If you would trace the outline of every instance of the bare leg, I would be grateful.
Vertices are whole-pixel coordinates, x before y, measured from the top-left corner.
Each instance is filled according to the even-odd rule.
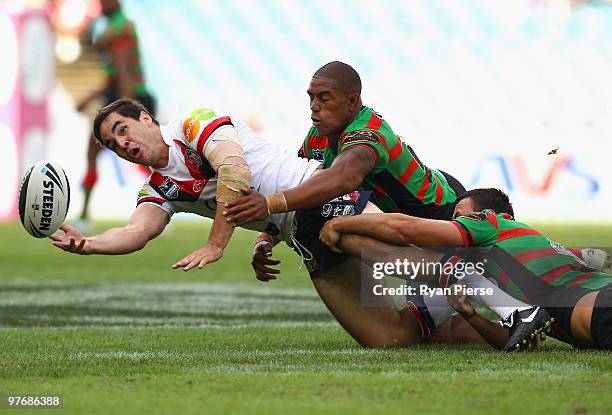
[[[363,261],[369,265],[376,261],[391,262],[398,258],[398,249],[401,249],[401,257],[416,262],[422,260],[436,262],[442,258],[442,254],[409,247],[399,248],[381,241],[365,236],[353,234],[343,234],[338,245],[343,251],[357,257],[361,257]],[[427,336],[423,338],[423,342],[432,343],[488,343],[477,330],[461,316],[457,314],[450,317],[441,323]],[[507,331],[500,326],[496,327],[496,335],[498,330],[507,339]],[[406,310],[402,309],[398,312],[407,312],[414,321],[414,315]],[[363,255],[370,249],[373,256]],[[420,334],[417,322],[416,331]],[[423,277],[430,277],[425,274]]]
[[[390,296],[380,298],[382,306],[378,307],[367,307],[362,304],[361,291],[361,261],[351,257],[347,261],[313,279],[314,285],[319,295],[330,311],[347,332],[360,344],[365,347],[391,347],[408,346],[418,343],[420,339],[420,331],[417,321],[408,308],[396,309]],[[371,286],[366,286],[362,288],[371,290]],[[368,284],[369,279],[364,279],[364,283]]]
[[[361,279],[361,262],[354,258],[350,258],[345,262],[313,279],[314,285],[319,295],[330,311],[347,332],[362,346],[375,348],[386,347],[402,347],[418,344],[421,340],[421,332],[415,316],[407,304],[397,310],[390,296],[381,296],[377,299],[381,305],[377,307],[367,307],[362,302],[362,283],[366,285],[363,288],[371,292],[374,281],[368,278]],[[455,315],[441,323],[426,339],[427,342],[460,343],[487,343],[463,317]]]
[[[95,140],[93,136],[90,136],[88,145],[87,158],[87,171],[86,176],[83,182],[84,198],[83,208],[80,217],[83,221],[88,219],[88,208],[92,191],[97,179],[97,166],[96,164],[97,156],[101,149],[100,145]]]

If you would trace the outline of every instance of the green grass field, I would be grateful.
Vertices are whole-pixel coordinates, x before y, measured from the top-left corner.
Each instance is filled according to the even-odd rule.
[[[539,352],[506,355],[483,346],[422,346],[399,350],[366,350],[359,347],[337,324],[319,300],[304,269],[298,271],[299,259],[286,248],[276,248],[276,256],[283,260],[280,280],[265,284],[256,281],[250,267],[250,249],[254,233],[238,231],[221,262],[189,273],[171,270],[169,266],[207,240],[208,224],[196,222],[180,222],[138,254],[121,257],[83,257],[62,253],[45,240],[30,238],[18,224],[0,225],[0,394],[62,394],[64,407],[51,413],[89,414],[322,413],[370,414],[375,413],[518,413],[600,414],[612,413],[612,353],[576,350],[551,340]],[[612,226],[582,227],[542,227],[559,242],[576,246],[612,246]],[[47,410],[21,410],[14,413],[43,413]]]

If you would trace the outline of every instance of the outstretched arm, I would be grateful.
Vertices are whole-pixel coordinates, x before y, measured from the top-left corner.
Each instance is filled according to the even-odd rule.
[[[349,233],[368,236],[378,240],[398,246],[408,246],[412,244],[423,247],[464,247],[463,239],[458,229],[449,221],[426,219],[395,213],[388,214],[365,214],[339,217],[327,222],[321,231],[320,239],[332,249],[338,251],[337,242],[342,234]]]
[[[78,254],[86,255],[90,254],[119,255],[131,253],[142,249],[146,243],[159,235],[168,223],[168,214],[164,210],[149,204],[140,204],[131,216],[126,226],[109,230],[101,234],[85,238],[77,229],[64,223],[60,228],[65,234],[61,236],[55,235],[50,236],[55,246],[65,251]]]
[[[327,202],[336,197],[341,196],[354,190],[360,186],[365,178],[374,166],[375,160],[371,151],[364,147],[359,146],[346,150],[339,155],[329,168],[318,171],[314,176],[297,186],[283,192],[287,203],[287,210],[292,211],[316,207]]]
[[[328,169],[319,170],[309,179],[294,188],[266,197],[255,191],[248,189],[242,189],[247,195],[229,203],[224,213],[228,222],[236,226],[265,219],[269,214],[280,213],[315,207],[325,203],[336,197],[341,196],[358,188],[374,166],[376,161],[371,151],[362,146],[356,146],[342,152]]]
[[[173,265],[173,269],[182,268],[185,272],[197,266],[200,270],[205,265],[219,260],[233,233],[233,227],[225,219],[222,212],[225,204],[241,195],[240,189],[250,185],[250,171],[236,132],[233,127],[226,127],[212,134],[204,148],[204,155],[217,174],[217,182],[216,193],[217,209],[207,244],[187,256]]]

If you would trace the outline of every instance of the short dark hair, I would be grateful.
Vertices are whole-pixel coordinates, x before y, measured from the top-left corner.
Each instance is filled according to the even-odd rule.
[[[362,85],[360,77],[356,70],[348,64],[338,61],[333,61],[324,65],[315,72],[314,76],[316,76],[333,79],[337,81],[339,86],[344,92],[361,94]]]
[[[474,207],[477,211],[481,211],[485,209],[491,209],[498,213],[506,213],[514,216],[512,204],[509,199],[508,195],[501,190],[496,188],[478,188],[467,191],[459,196],[457,200],[457,203],[462,200],[469,198],[472,200]]]
[[[101,140],[100,133],[100,128],[102,123],[110,114],[114,113],[137,120],[139,120],[141,112],[146,112],[152,119],[155,124],[159,125],[159,123],[147,109],[138,101],[125,98],[114,101],[98,111],[93,123],[93,136],[99,141]]]

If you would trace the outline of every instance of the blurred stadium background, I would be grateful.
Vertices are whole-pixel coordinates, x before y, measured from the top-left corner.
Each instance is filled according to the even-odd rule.
[[[399,134],[405,137],[429,165],[441,167],[457,176],[468,186],[497,186],[509,191],[521,219],[542,221],[611,222],[612,187],[608,166],[612,142],[612,42],[612,2],[555,0],[469,0],[377,1],[344,0],[282,1],[264,0],[201,1],[122,0],[124,11],[137,25],[147,82],[159,102],[158,118],[165,123],[178,111],[196,106],[225,108],[241,115],[269,139],[296,150],[310,125],[306,89],[312,72],[329,60],[342,60],[354,66],[363,78],[365,103],[381,112]],[[0,219],[15,219],[17,188],[24,172],[36,159],[49,158],[65,166],[74,188],[70,217],[77,215],[82,196],[78,189],[85,172],[85,155],[90,119],[74,110],[76,102],[104,81],[96,53],[78,40],[89,27],[94,36],[104,22],[96,0],[0,0],[0,136],[4,189],[0,204]],[[126,218],[134,206],[136,193],[144,178],[142,171],[105,152],[99,160],[100,180],[92,199],[92,218]],[[558,147],[558,155],[547,154]]]

